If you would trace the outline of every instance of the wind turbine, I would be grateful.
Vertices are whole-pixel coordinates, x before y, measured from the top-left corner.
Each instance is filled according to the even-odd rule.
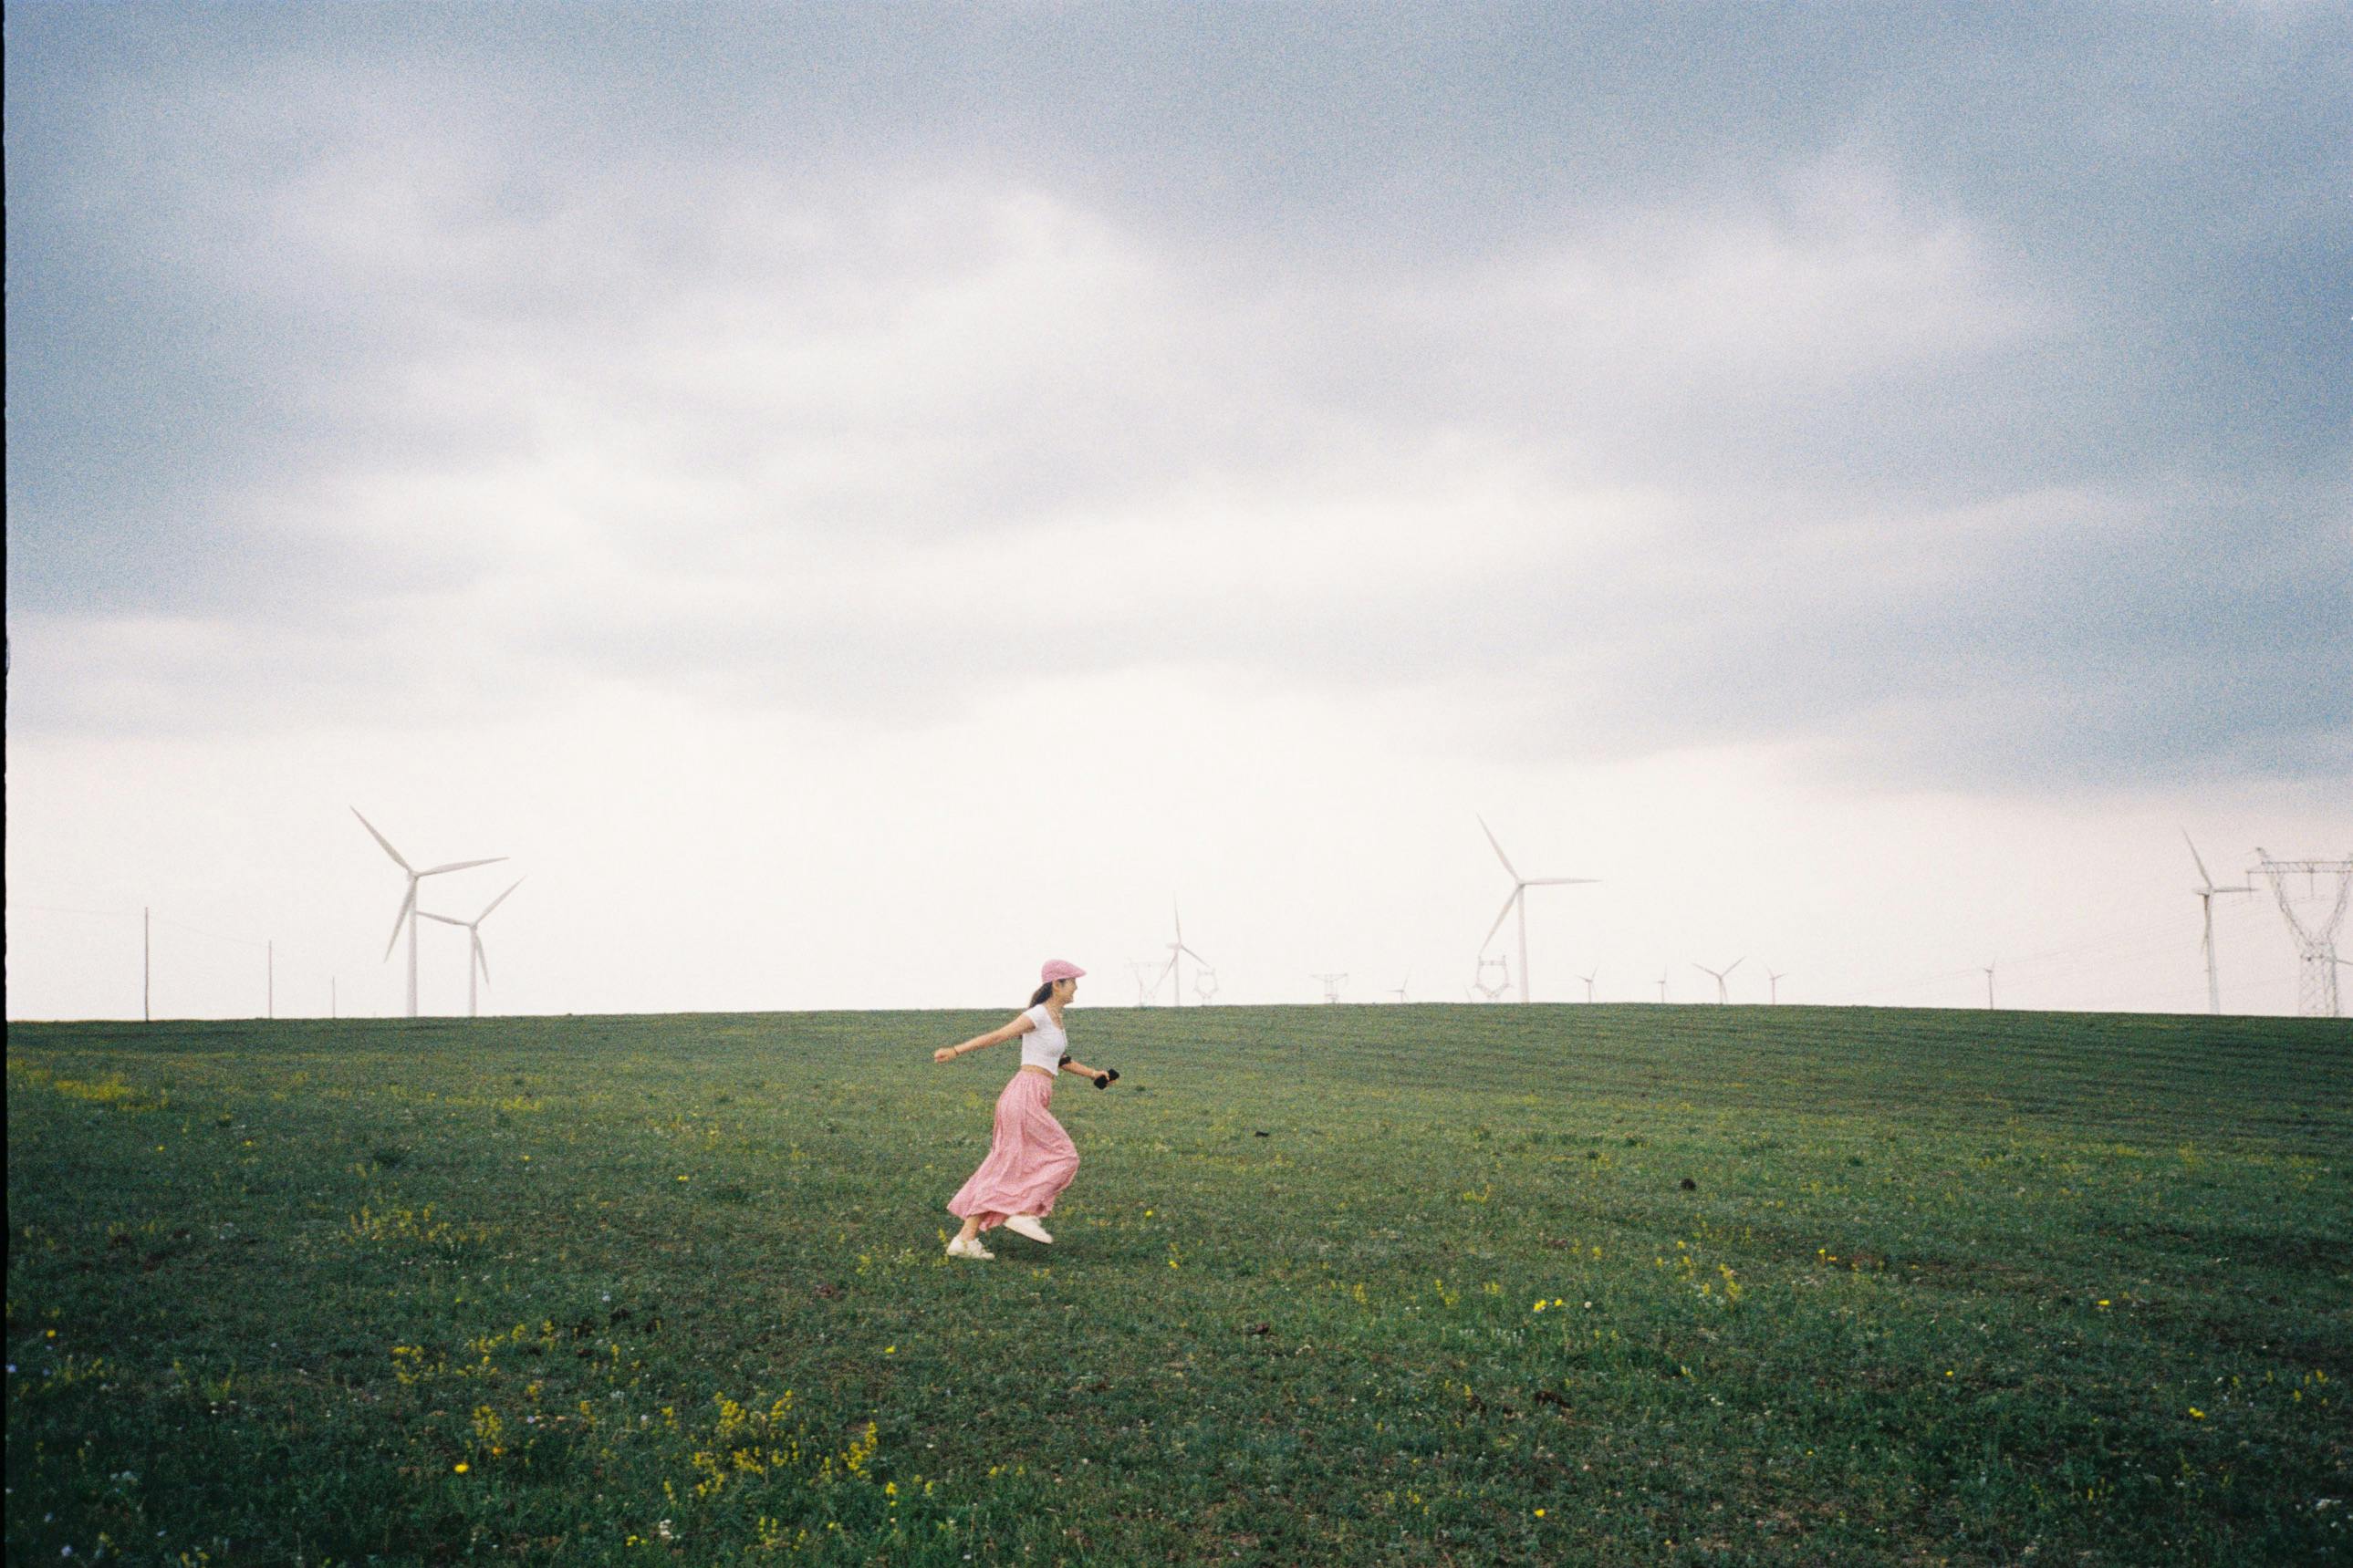
[[[1986,966],[1982,966],[1982,972],[1986,976],[1988,984],[1988,1000],[1987,1006],[1990,1010],[1995,1008],[1994,987],[1995,963],[1990,963]]]
[[[1662,963],[1662,972],[1658,983],[1661,1005],[1665,1004],[1668,981],[1668,966]]]
[[[1725,978],[1745,960],[1745,955],[1721,971],[1711,969],[1704,965],[1694,963],[1693,967],[1697,967],[1709,973],[1715,979],[1718,994],[1718,1005],[1725,1005],[1729,1001]]]
[[[1181,972],[1179,968],[1181,957],[1191,956],[1205,969],[1208,962],[1184,943],[1181,927],[1181,912],[1172,901],[1172,911],[1175,916],[1176,940],[1167,945],[1170,955],[1165,973],[1177,982],[1172,992],[1172,1005],[1182,1005]]]
[[[1773,972],[1768,969],[1768,982],[1770,988],[1769,1004],[1778,1005],[1778,980],[1786,976],[1786,973]]]
[[[2208,973],[2211,1014],[2220,1014],[2219,985],[2213,938],[2211,898],[2219,893],[2241,892],[2253,893],[2253,886],[2216,887],[2185,829],[2183,836],[2200,872],[2203,887],[2194,890],[2201,900],[2204,929],[2202,945]]]
[[[1395,996],[1398,1004],[1405,1004],[1408,1000],[1408,986],[1409,983],[1409,972],[1401,982],[1400,986],[1392,990],[1389,994]]]
[[[471,922],[421,910],[416,911],[422,917],[465,929],[469,931],[470,942],[469,971],[469,1018],[478,1016],[477,980],[489,978],[486,952],[478,930],[482,921],[521,885],[523,879],[519,879],[493,900]]]
[[[406,1017],[417,1017],[417,956],[416,921],[417,885],[424,878],[503,861],[507,858],[500,857],[443,864],[420,871],[413,868],[393,846],[353,806],[353,813],[392,859],[408,875],[407,886],[385,956],[388,959],[406,924],[408,934]]]
[[[1595,971],[1577,976],[1585,984],[1587,991],[1586,1002],[1589,1005],[1594,1002],[1594,985],[1598,972],[1598,965]]]
[[[1591,884],[1599,879],[1576,878],[1526,879],[1520,876],[1482,816],[1479,820],[1482,829],[1514,884],[1513,891],[1481,946],[1482,952],[1516,907],[1518,914],[1518,933],[1520,954],[1520,985],[1523,1004],[1531,1000],[1525,920],[1525,894],[1527,889],[1535,886]]]

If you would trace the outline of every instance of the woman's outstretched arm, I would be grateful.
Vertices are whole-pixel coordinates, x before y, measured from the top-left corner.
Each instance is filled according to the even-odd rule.
[[[1036,1029],[1036,1022],[1025,1013],[999,1028],[954,1046],[940,1047],[934,1052],[934,1061],[944,1063],[962,1054],[1008,1041]]]

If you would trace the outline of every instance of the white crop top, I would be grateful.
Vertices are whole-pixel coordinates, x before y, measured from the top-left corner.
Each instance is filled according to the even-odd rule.
[[[1024,1016],[1033,1020],[1036,1027],[1022,1037],[1022,1066],[1040,1066],[1051,1073],[1059,1074],[1060,1058],[1068,1049],[1067,1032],[1056,1024],[1047,1004],[1040,1004],[1028,1009]]]

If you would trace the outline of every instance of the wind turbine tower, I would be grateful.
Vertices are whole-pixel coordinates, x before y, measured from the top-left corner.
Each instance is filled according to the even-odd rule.
[[[1660,993],[1660,1004],[1664,1005],[1666,1001],[1666,995],[1669,974],[1668,966],[1662,963],[1662,972],[1657,983]]]
[[[1770,987],[1768,1005],[1778,1005],[1778,981],[1787,976],[1785,973],[1770,971],[1768,966],[1768,984]]]
[[[2259,869],[2271,884],[2300,952],[2299,1014],[2307,1016],[2340,1016],[2337,970],[2341,963],[2336,952],[2335,939],[2353,893],[2353,855],[2338,860],[2277,861],[2258,846]],[[2335,898],[2325,921],[2299,912],[2284,879],[2299,872],[2305,876],[2310,889],[2320,877],[2330,876],[2337,879]]]
[[[1995,998],[1994,981],[1996,963],[1982,966],[1982,973],[1986,975],[1988,985],[1988,1007],[1990,1011],[1996,1007]]]
[[[469,977],[469,1018],[478,1016],[478,980],[488,980],[487,956],[480,933],[480,925],[522,883],[521,879],[495,898],[471,922],[427,911],[417,911],[421,917],[468,930],[470,936]]]
[[[1594,989],[1598,970],[1598,965],[1596,970],[1578,976],[1586,987],[1586,1001],[1588,1005],[1593,1004],[1595,999]]]
[[[2220,893],[2253,893],[2253,886],[2215,887],[2194,846],[2184,829],[2184,837],[2199,870],[2202,886],[2194,891],[2201,900],[2203,924],[2202,950],[2205,958],[2209,984],[2210,1014],[2220,1014],[2219,984],[2214,944],[2211,898]]]
[[[414,869],[383,835],[353,806],[353,814],[389,856],[407,875],[407,887],[385,957],[388,959],[406,924],[408,939],[406,1016],[413,1019],[417,1016],[417,953],[416,923],[417,886],[424,878],[503,861],[507,858],[500,857],[443,864],[420,871]]]
[[[1479,817],[1482,828],[1514,884],[1513,891],[1481,946],[1482,953],[1508,917],[1517,910],[1521,1000],[1525,1004],[1531,1000],[1527,940],[1525,923],[1525,892],[1530,887],[1557,885],[1590,885],[1599,879],[1576,878],[1526,879],[1520,876],[1482,818]]]
[[[1725,978],[1745,960],[1745,955],[1720,971],[1696,963],[1693,965],[1710,974],[1715,979],[1719,1005],[1725,1005],[1728,1001],[1728,994]]]

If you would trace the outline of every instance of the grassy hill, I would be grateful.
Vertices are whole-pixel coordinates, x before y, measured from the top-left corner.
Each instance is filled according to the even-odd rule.
[[[982,1155],[1009,1050],[934,1065],[927,1053],[1013,1012],[9,1027],[6,1560],[327,1563],[363,1561],[1048,1563],[2308,1563],[2348,1561],[2353,1504],[2353,1027],[2315,1021],[1795,1008],[1386,1006],[1072,1011],[1074,1050],[1128,1075],[1107,1093],[1066,1078],[1054,1103],[1085,1160],[1044,1248],[997,1232],[994,1264],[944,1260],[945,1200]]]

